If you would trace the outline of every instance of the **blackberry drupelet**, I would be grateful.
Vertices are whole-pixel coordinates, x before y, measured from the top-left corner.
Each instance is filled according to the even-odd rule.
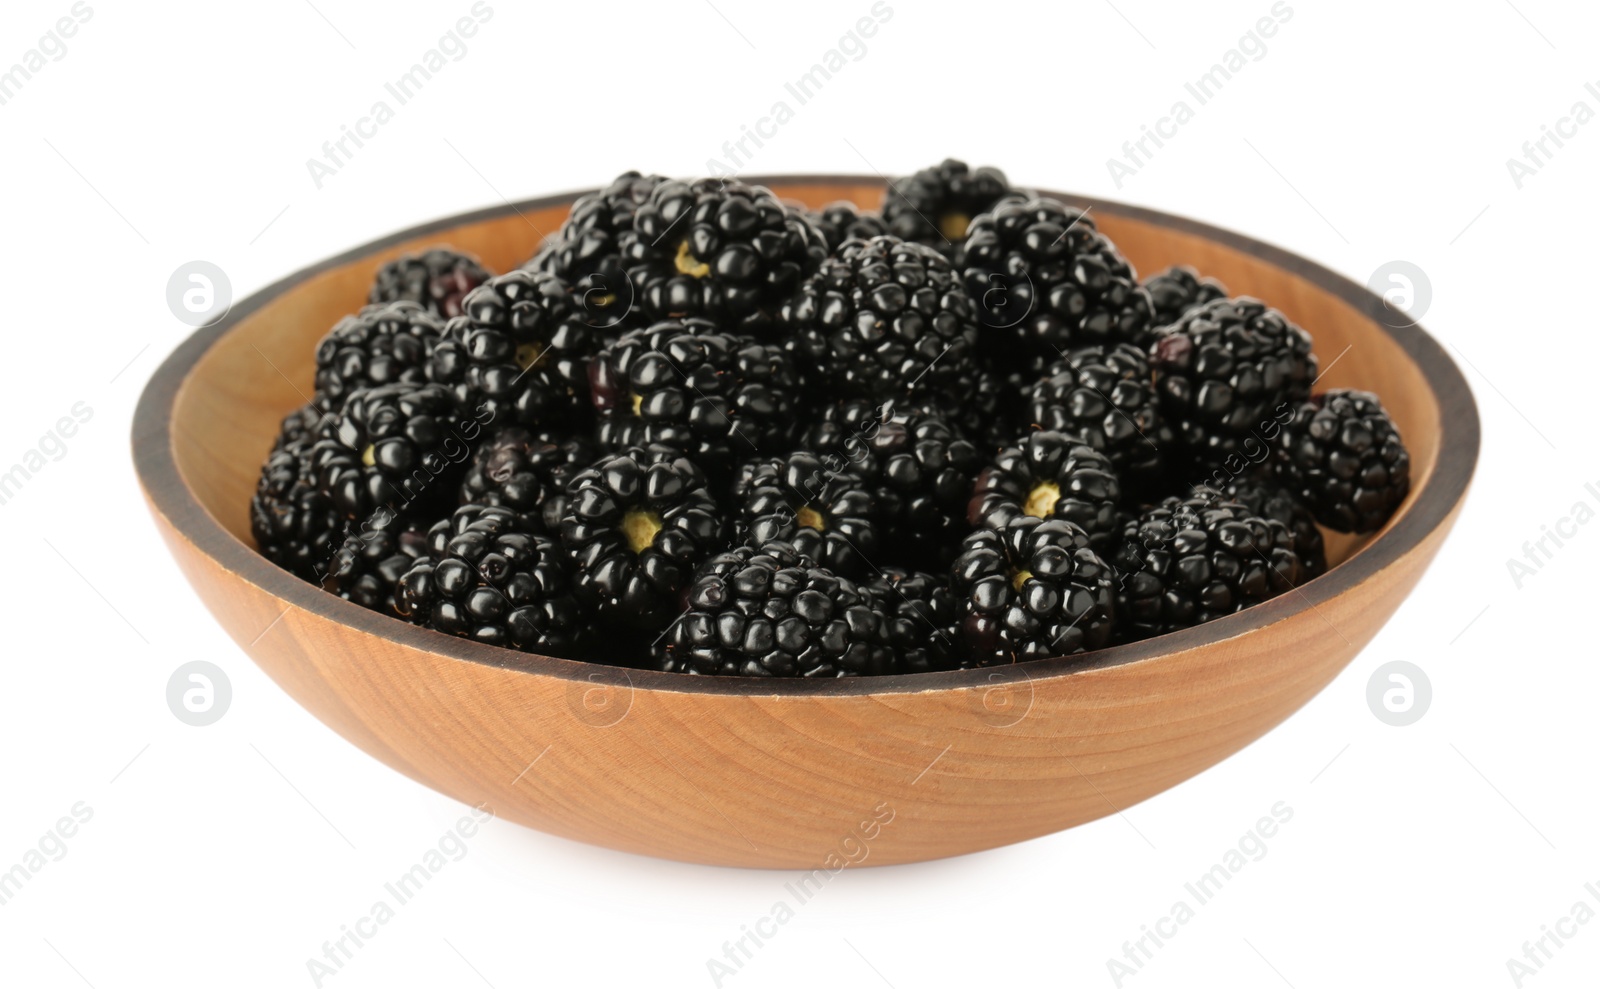
[[[970,424],[969,434],[988,456],[1013,442],[1033,424],[1028,407],[1028,399],[1033,385],[1043,378],[1060,355],[1022,355],[1014,353],[991,352],[980,359],[964,421]]]
[[[263,467],[249,509],[252,534],[263,557],[307,581],[320,582],[343,535],[344,516],[329,496],[319,489],[311,455],[322,414],[309,404],[286,417],[273,447]]]
[[[962,633],[976,666],[988,666],[1081,653],[1107,645],[1113,631],[1116,602],[1111,567],[1091,547],[1087,533],[1068,520],[1019,517],[998,528],[983,528],[967,536],[952,569],[953,586],[962,603]]]
[[[393,613],[395,589],[400,579],[426,551],[427,532],[421,528],[390,526],[365,529],[348,535],[332,557],[323,586],[332,593],[369,609],[387,613]]]
[[[1162,411],[1198,469],[1234,468],[1263,450],[1308,394],[1317,369],[1309,335],[1276,310],[1253,298],[1215,300],[1190,311],[1177,323],[1164,329],[1151,348],[1151,363]]]
[[[1150,294],[1154,310],[1153,325],[1158,328],[1168,326],[1176,322],[1191,309],[1227,297],[1226,287],[1214,279],[1200,277],[1193,267],[1174,265],[1144,280],[1143,285]]]
[[[557,532],[567,484],[598,457],[593,443],[585,436],[564,437],[558,432],[534,432],[521,427],[510,427],[490,434],[478,448],[460,488],[460,504],[476,504],[508,508],[519,513],[533,532]]]
[[[464,313],[446,325],[444,338],[434,346],[429,365],[429,380],[449,387],[461,405],[484,409],[498,425],[540,426],[581,420],[588,410],[587,366],[601,346],[600,334],[587,324],[566,282],[550,274],[518,270],[493,278],[468,295],[463,304]]]
[[[701,563],[727,546],[730,530],[706,485],[704,474],[688,459],[670,451],[633,449],[604,459],[576,476],[569,485],[559,533],[576,566],[575,590],[581,604],[597,612],[603,622],[624,624],[646,631],[660,631],[682,608],[681,596]]]
[[[827,251],[831,256],[846,241],[852,239],[870,239],[888,232],[887,224],[878,212],[862,212],[853,202],[840,201],[829,204],[819,211],[808,211],[807,216],[822,232]]]
[[[772,542],[759,549],[746,546],[716,556],[702,568],[688,591],[688,609],[674,620],[654,649],[658,664],[664,671],[707,675],[824,678],[891,673],[894,659],[874,597],[855,583],[815,564],[787,543]]]
[[[961,611],[957,597],[946,578],[896,567],[887,567],[865,585],[867,591],[876,597],[894,659],[894,673],[913,673],[953,670],[970,664],[959,627]]]
[[[1223,498],[1243,505],[1251,514],[1283,523],[1293,533],[1295,549],[1300,563],[1300,583],[1318,576],[1327,571],[1324,540],[1312,513],[1275,480],[1270,469],[1261,469],[1235,478],[1217,487]]]
[[[393,598],[397,614],[436,630],[490,644],[552,655],[570,655],[584,644],[590,629],[574,596],[566,556],[554,540],[525,530],[517,513],[503,508],[471,505],[458,508],[452,516],[436,523],[428,533],[428,551],[401,576]]]
[[[1028,391],[1028,420],[1042,429],[1065,433],[1103,453],[1115,467],[1125,488],[1132,492],[1154,492],[1162,483],[1165,459],[1175,456],[1175,437],[1161,414],[1146,354],[1131,344],[1082,348],[1053,365]]]
[[[795,353],[817,388],[832,397],[915,398],[958,406],[969,400],[974,375],[973,356],[979,333],[975,310],[950,262],[929,247],[885,236],[844,244],[780,309],[788,349]]]
[[[1375,394],[1340,388],[1326,392],[1301,405],[1280,436],[1275,469],[1279,479],[1324,525],[1341,532],[1368,533],[1380,529],[1404,500],[1410,489],[1410,457],[1396,426]]]
[[[1112,561],[1118,572],[1117,605],[1120,637],[1129,642],[1182,629],[1220,618],[1271,598],[1298,585],[1301,577],[1293,532],[1279,520],[1262,518],[1213,488],[1199,486],[1187,498],[1169,497],[1126,524],[1121,545]]]
[[[886,192],[882,207],[882,217],[888,232],[906,241],[921,243],[938,250],[959,265],[971,221],[992,209],[1001,198],[1015,193],[1001,169],[986,166],[973,169],[957,159],[947,159],[938,165],[920,170],[912,175],[895,181]]]
[[[1014,445],[1004,448],[978,473],[969,505],[968,520],[972,526],[1002,529],[1018,518],[1062,519],[1073,523],[1087,535],[1092,546],[1106,555],[1115,549],[1121,526],[1118,507],[1122,494],[1119,477],[1109,458],[1074,437],[1053,431],[1034,431]]]
[[[375,304],[407,301],[419,304],[431,313],[447,319],[461,314],[463,298],[492,275],[472,256],[447,247],[435,247],[414,255],[405,255],[382,266],[378,271],[369,294],[369,302]]]
[[[823,233],[798,209],[784,206],[768,189],[732,180],[702,179],[691,182],[670,180],[657,184],[635,213],[633,227],[621,235],[623,261],[633,282],[636,304],[652,319],[698,316],[717,320],[724,328],[754,330],[771,325],[780,304],[818,267],[827,251]]]
[[[1005,331],[1021,346],[1017,356],[1040,355],[1054,359],[1069,350],[1088,345],[1125,342],[1144,347],[1151,339],[1153,314],[1150,296],[1138,283],[1134,271],[1084,211],[1049,198],[1028,199],[1008,199],[973,221],[966,240],[964,281],[977,306],[979,322],[996,331]]]
[[[594,406],[600,417],[598,439],[602,448],[614,450],[660,442],[680,449],[718,482],[727,480],[738,461],[754,453],[775,452],[789,448],[796,425],[799,381],[791,360],[779,347],[749,337],[721,332],[707,319],[667,320],[629,333],[603,351],[588,369]]]
[[[342,318],[318,344],[315,359],[316,405],[335,411],[352,390],[399,383],[418,384],[425,382],[429,355],[444,333],[441,318],[411,300],[369,305],[356,314]]]
[[[630,171],[619,176],[605,188],[577,199],[561,227],[524,267],[556,275],[570,284],[590,326],[603,332],[621,332],[634,305],[634,292],[622,259],[622,236],[633,228],[635,212],[647,201],[656,187],[668,180],[663,177]]]
[[[749,545],[758,548],[775,541],[791,544],[799,553],[842,576],[858,577],[868,568],[879,553],[878,508],[862,477],[842,464],[826,465],[822,457],[807,450],[776,458],[758,458],[743,463],[732,486],[732,505],[738,514],[739,533]]]

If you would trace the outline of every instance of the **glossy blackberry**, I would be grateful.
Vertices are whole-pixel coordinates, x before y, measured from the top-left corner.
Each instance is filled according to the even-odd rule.
[[[1153,326],[1160,328],[1175,323],[1191,309],[1227,297],[1226,288],[1215,279],[1200,277],[1193,267],[1174,265],[1146,279],[1142,283],[1151,296],[1154,312]]]
[[[252,534],[262,555],[280,567],[313,582],[320,582],[343,535],[344,515],[318,486],[311,455],[321,417],[315,406],[307,406],[291,414],[283,421],[278,437],[262,469],[249,509]]]
[[[559,533],[576,566],[576,592],[581,603],[599,613],[602,622],[624,624],[643,630],[660,631],[682,608],[681,596],[701,563],[727,546],[730,532],[700,470],[684,456],[635,449],[609,457],[577,475],[569,485]]]
[[[1309,394],[1317,369],[1309,335],[1278,311],[1257,300],[1243,297],[1213,301],[1190,311],[1180,321],[1165,329],[1151,348],[1152,368],[1162,412],[1197,467],[1205,470],[1229,465],[1229,460],[1258,455]]]
[[[1293,532],[1282,522],[1257,516],[1243,505],[1225,498],[1218,490],[1200,486],[1186,498],[1170,497],[1126,524],[1121,545],[1112,561],[1118,572],[1117,604],[1120,636],[1128,642],[1209,622],[1269,599],[1299,584],[1301,577]]]
[[[1235,478],[1216,486],[1224,499],[1238,502],[1252,514],[1283,523],[1293,533],[1295,550],[1300,562],[1300,583],[1318,576],[1327,571],[1324,540],[1312,513],[1274,479],[1270,469],[1262,469]]]
[[[462,412],[447,389],[437,384],[395,384],[351,392],[340,411],[324,419],[310,454],[320,490],[326,492],[341,513],[359,522],[387,525],[390,520],[414,518],[450,504],[482,430],[481,413]]]
[[[864,400],[849,400],[831,405],[805,434],[801,445],[822,454],[824,465],[860,474],[866,489],[877,504],[885,549],[894,557],[941,569],[949,565],[961,536],[968,530],[966,512],[974,481],[984,460],[978,449],[947,417],[918,408],[905,409]]]
[[[382,266],[378,271],[369,294],[369,302],[375,304],[406,301],[418,304],[433,314],[447,319],[461,314],[463,297],[492,276],[474,257],[447,247],[433,247],[419,254],[405,255]]]
[[[634,227],[621,235],[623,261],[632,280],[638,306],[652,319],[698,316],[716,320],[728,329],[754,329],[769,326],[781,303],[816,269],[827,252],[823,234],[800,210],[783,205],[768,189],[731,180],[702,179],[691,182],[669,180],[656,185],[634,214]]]
[[[796,426],[799,380],[790,358],[778,347],[749,337],[721,332],[709,320],[667,320],[627,334],[600,354],[589,369],[594,406],[599,416],[598,440],[603,448],[614,450],[653,443],[675,446],[717,480],[727,480],[737,462],[755,453],[787,450]]]
[[[876,597],[894,659],[894,673],[914,673],[950,670],[970,665],[959,625],[961,618],[960,603],[947,578],[896,567],[886,567],[863,586]]]
[[[886,192],[882,208],[883,221],[888,231],[903,240],[925,244],[938,250],[959,264],[971,221],[992,209],[1000,199],[1014,192],[1003,171],[985,166],[974,169],[957,159],[947,159],[938,165],[920,170],[912,175],[894,182]]]
[[[1067,520],[1018,517],[997,528],[980,529],[967,536],[952,569],[953,586],[962,603],[962,633],[975,665],[988,666],[1074,654],[1099,648],[1110,642],[1116,607],[1112,569],[1091,547],[1087,533]]]
[[[576,199],[565,222],[525,267],[555,275],[567,281],[586,314],[586,322],[599,331],[619,333],[627,327],[635,299],[622,258],[622,236],[633,228],[635,212],[647,201],[656,187],[668,180],[663,177],[630,171],[619,176],[605,188]]]
[[[401,616],[446,633],[490,644],[550,655],[570,655],[584,643],[589,627],[574,595],[566,557],[556,541],[523,529],[518,514],[508,509],[475,505],[461,507],[450,517],[436,523],[428,533],[428,553],[415,561],[399,580],[394,597],[395,610]]]
[[[919,398],[959,405],[969,400],[973,377],[973,352],[980,337],[974,309],[949,261],[928,247],[887,236],[847,243],[822,263],[821,267],[780,310],[786,342],[821,391],[833,397]]]
[[[479,446],[460,487],[460,504],[476,504],[507,508],[519,513],[530,531],[555,533],[559,524],[566,485],[598,457],[594,445],[586,436],[562,437],[557,433],[531,431],[521,427],[511,427],[491,433]]]
[[[686,611],[675,619],[655,647],[656,660],[664,671],[706,675],[827,678],[891,673],[894,660],[875,598],[855,583],[815,564],[787,543],[772,542],[759,549],[746,546],[716,556],[701,569],[689,590]]]
[[[1137,282],[1134,270],[1084,211],[1049,198],[1026,200],[1008,199],[972,222],[965,246],[964,283],[977,304],[980,323],[1011,336],[1023,355],[1041,355],[1053,359],[1070,350],[1087,345],[1125,342],[1144,347],[1151,339],[1153,314],[1150,296]]]
[[[335,411],[352,390],[399,383],[416,384],[425,383],[430,352],[444,334],[441,318],[411,300],[368,305],[355,315],[343,317],[318,344],[315,359],[316,404]]]
[[[862,212],[853,202],[840,201],[828,205],[819,211],[808,211],[808,217],[822,232],[828,253],[832,254],[846,241],[852,239],[868,239],[888,233],[888,229],[883,217],[875,212]]]
[[[1410,486],[1410,457],[1397,428],[1375,394],[1341,388],[1321,394],[1302,405],[1279,437],[1279,455],[1275,463],[1277,476],[1296,498],[1308,507],[1319,522],[1339,532],[1370,532],[1380,529],[1407,496]]]
[[[1083,348],[1053,364],[1028,391],[1028,420],[1042,429],[1065,433],[1103,453],[1115,467],[1125,486],[1135,493],[1157,490],[1162,480],[1164,461],[1176,455],[1175,438],[1160,410],[1146,354],[1131,344]]]
[[[1108,554],[1115,548],[1120,526],[1118,507],[1122,492],[1117,472],[1107,457],[1071,436],[1053,431],[1034,431],[1014,445],[1004,448],[978,474],[969,506],[968,521],[974,527],[1004,528],[1013,520],[1026,517],[1071,521],[1087,535],[1097,551]]]
[[[970,399],[966,405],[967,415],[962,419],[974,441],[987,456],[1012,443],[1033,424],[1028,407],[1028,400],[1032,387],[1046,374],[1058,356],[1002,354],[991,353],[979,362]]]
[[[387,613],[393,613],[395,588],[402,577],[426,551],[427,534],[425,530],[409,526],[390,525],[365,529],[348,535],[332,557],[323,586],[332,593],[369,609]]]
[[[447,386],[460,404],[484,410],[499,425],[541,426],[580,420],[588,412],[587,367],[602,343],[599,333],[587,324],[566,283],[553,275],[519,270],[492,279],[466,296],[463,314],[446,324],[444,338],[434,347],[429,364],[429,381]]]
[[[732,486],[732,505],[737,513],[740,535],[756,549],[774,541],[791,544],[804,556],[843,576],[858,577],[868,570],[879,553],[878,508],[862,477],[842,464],[826,465],[823,458],[807,450],[776,458],[758,458],[743,463]]]

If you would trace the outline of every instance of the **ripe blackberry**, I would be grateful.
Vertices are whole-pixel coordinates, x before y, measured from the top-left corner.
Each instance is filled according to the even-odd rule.
[[[973,351],[979,340],[974,308],[947,260],[932,249],[889,236],[844,244],[781,308],[781,321],[789,346],[823,392],[836,397],[915,398],[960,405],[969,399],[973,378]]]
[[[924,244],[938,250],[955,263],[959,263],[971,221],[992,209],[1000,199],[1014,192],[1003,171],[992,167],[971,168],[957,159],[947,159],[938,165],[920,170],[912,175],[894,182],[886,192],[882,207],[883,220],[888,232],[904,240]]]
[[[428,534],[428,553],[415,561],[399,580],[393,599],[397,614],[440,631],[490,644],[552,655],[570,655],[583,643],[589,628],[574,596],[566,556],[554,540],[525,530],[516,512],[502,508],[468,505],[435,524]]]
[[[587,324],[566,282],[549,274],[517,270],[490,280],[465,297],[462,315],[446,323],[444,338],[434,346],[429,365],[429,380],[447,386],[463,406],[481,407],[500,425],[540,426],[552,422],[569,422],[587,412],[587,365],[602,345],[599,334]]]
[[[787,450],[795,427],[799,381],[790,358],[778,347],[749,337],[721,332],[707,319],[667,320],[629,333],[603,351],[588,369],[594,406],[600,417],[598,436],[602,448],[615,450],[655,443],[676,446],[716,479],[725,480],[738,460],[755,453]]]
[[[958,625],[961,618],[960,602],[945,578],[896,567],[887,567],[865,585],[866,590],[875,596],[894,657],[894,673],[913,673],[950,670],[970,665]]]
[[[978,474],[969,506],[968,521],[972,526],[1002,529],[1018,518],[1060,519],[1071,522],[1083,531],[1097,551],[1108,554],[1115,548],[1120,526],[1118,507],[1122,493],[1117,471],[1107,457],[1073,437],[1059,432],[1034,431],[1015,444],[1001,450]]]
[[[1397,428],[1375,394],[1338,388],[1319,395],[1300,406],[1279,437],[1279,455],[1274,464],[1277,476],[1293,495],[1308,507],[1319,522],[1339,532],[1370,532],[1380,529],[1407,496],[1410,486],[1410,457]]]
[[[977,448],[947,419],[937,413],[849,399],[830,406],[804,436],[802,446],[820,452],[827,467],[845,469],[860,475],[877,506],[883,540],[891,556],[939,568],[948,566],[960,537],[967,529],[966,510],[974,481],[984,459]]]
[[[471,255],[441,246],[428,249],[420,254],[409,254],[384,264],[378,271],[369,294],[369,303],[380,304],[402,301],[417,303],[431,313],[447,319],[461,314],[463,298],[492,275]]]
[[[660,631],[682,607],[681,596],[701,563],[726,547],[730,533],[698,467],[687,458],[668,452],[634,449],[609,457],[577,475],[567,487],[566,512],[560,523],[560,535],[576,566],[575,591],[581,603],[598,613],[603,622],[625,624],[641,630]]]
[[[1214,488],[1199,486],[1187,498],[1169,497],[1126,524],[1121,545],[1112,560],[1118,572],[1117,604],[1121,637],[1128,642],[1209,622],[1271,598],[1297,585],[1301,577],[1294,535],[1285,523],[1256,515],[1240,503],[1228,500]]]
[[[369,305],[356,314],[342,318],[318,344],[315,357],[316,404],[335,411],[352,390],[399,383],[418,384],[425,382],[430,352],[443,335],[443,323],[438,316],[411,300]]]
[[[1168,326],[1176,322],[1191,309],[1227,297],[1226,288],[1215,279],[1200,277],[1193,267],[1174,265],[1144,280],[1143,285],[1150,294],[1154,310],[1153,325],[1158,328]]]
[[[427,533],[418,527],[389,525],[369,528],[348,535],[332,557],[323,586],[332,593],[369,609],[387,613],[393,612],[396,585],[418,558],[426,552]]]
[[[621,234],[622,255],[644,315],[654,319],[700,316],[719,321],[726,328],[754,329],[770,325],[782,301],[794,292],[802,280],[814,272],[827,252],[823,234],[800,210],[783,205],[768,189],[731,180],[702,179],[691,182],[669,180],[657,184],[635,212],[633,228]]]
[[[1021,517],[1010,520],[1001,527],[981,529],[967,536],[952,569],[953,586],[962,601],[962,633],[976,666],[988,666],[1081,653],[1108,643],[1114,626],[1115,596],[1111,567],[1091,548],[1087,533],[1068,520]]]
[[[622,259],[622,236],[633,228],[635,213],[667,178],[630,171],[619,176],[605,188],[576,199],[565,222],[525,267],[559,276],[571,286],[589,325],[601,331],[624,327],[634,304],[634,292]]]
[[[1083,348],[1055,364],[1028,390],[1028,420],[1042,429],[1065,433],[1103,453],[1115,467],[1125,487],[1133,491],[1152,491],[1160,485],[1165,457],[1174,455],[1175,437],[1161,414],[1146,354],[1131,344]]]
[[[1269,468],[1237,477],[1217,487],[1223,498],[1243,505],[1251,514],[1283,523],[1293,533],[1295,549],[1300,563],[1299,581],[1304,582],[1327,571],[1324,541],[1313,514],[1274,479]]]
[[[1190,311],[1175,324],[1165,328],[1151,348],[1152,368],[1163,413],[1198,468],[1207,470],[1228,465],[1229,459],[1259,451],[1293,414],[1295,406],[1307,398],[1318,367],[1309,335],[1278,311],[1257,300],[1243,297],[1213,301]]]
[[[1069,350],[1086,345],[1126,342],[1145,347],[1151,337],[1153,314],[1150,296],[1137,282],[1134,270],[1084,211],[1049,198],[1026,200],[1015,198],[1000,202],[992,212],[974,219],[966,239],[964,280],[984,325],[1010,334],[1020,346],[1020,354],[1041,355],[1054,359]]]
[[[318,487],[311,452],[315,444],[321,413],[312,405],[290,414],[282,423],[278,437],[262,469],[249,511],[252,534],[262,555],[280,567],[308,581],[320,582],[342,535],[344,517],[331,498]]]
[[[818,211],[808,211],[807,216],[822,232],[827,251],[831,256],[846,241],[852,239],[868,239],[888,233],[887,226],[882,216],[875,212],[863,212],[851,201],[839,201],[830,204]]]
[[[655,647],[656,660],[663,671],[706,675],[827,678],[891,673],[893,659],[875,598],[855,583],[815,564],[787,543],[772,542],[759,549],[746,546],[715,556],[700,570],[688,592],[688,609],[674,620]]]
[[[732,486],[732,504],[737,512],[740,532],[752,547],[759,548],[774,540],[790,544],[801,554],[841,576],[858,577],[879,553],[878,508],[862,477],[837,462],[830,467],[815,453],[803,451],[776,458],[758,458],[743,463]]]
[[[559,525],[566,486],[577,474],[591,465],[597,456],[593,443],[585,436],[562,438],[556,433],[531,431],[521,427],[510,427],[490,434],[479,447],[461,484],[460,503],[508,508],[519,513],[531,531],[555,533]]]
[[[1033,424],[1028,414],[1028,398],[1033,385],[1045,376],[1051,366],[1061,356],[992,354],[979,362],[965,419],[971,437],[986,455],[990,455],[1013,442]]]

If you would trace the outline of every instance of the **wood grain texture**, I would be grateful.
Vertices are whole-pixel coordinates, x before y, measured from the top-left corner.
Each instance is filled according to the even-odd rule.
[[[1049,660],[1000,669],[817,683],[682,677],[527,656],[419,630],[339,600],[274,568],[251,549],[245,508],[279,418],[310,394],[312,347],[337,318],[360,304],[376,265],[398,254],[444,241],[475,252],[495,271],[515,267],[566,214],[564,198],[493,209],[359,249],[246,299],[221,325],[202,331],[170,358],[145,392],[135,424],[135,458],[156,523],[189,580],[226,630],[297,702],[376,758],[443,793],[532,827],[595,844],[691,862],[810,869],[835,856],[871,865],[934,859],[1028,839],[1114,813],[1189,778],[1261,736],[1320,691],[1373,636],[1419,579],[1455,519],[1477,456],[1477,415],[1460,373],[1420,329],[1380,326],[1381,304],[1362,288],[1282,251],[1178,218],[1093,200],[1094,218],[1142,271],[1189,262],[1240,293],[1265,298],[1312,331],[1324,366],[1339,357],[1319,387],[1361,387],[1380,392],[1408,440],[1414,463],[1414,493],[1382,534],[1333,540],[1331,573],[1264,605],[1206,626],[1072,660]],[[876,206],[882,183],[850,176],[768,180],[778,194],[816,205],[843,198]]]

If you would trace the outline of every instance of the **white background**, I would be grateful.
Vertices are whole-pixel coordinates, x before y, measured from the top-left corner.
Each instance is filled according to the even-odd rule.
[[[1481,407],[1485,444],[1475,487],[1452,540],[1397,617],[1319,698],[1245,752],[1164,795],[1077,830],[954,861],[843,873],[724,986],[1108,985],[1121,952],[1279,800],[1294,819],[1125,986],[1514,986],[1506,965],[1600,880],[1592,758],[1600,678],[1593,635],[1600,524],[1585,527],[1519,590],[1506,567],[1600,482],[1594,439],[1599,123],[1588,124],[1518,190],[1505,163],[1579,101],[1600,73],[1600,10],[1554,0],[1472,0],[1457,4],[1291,0],[1293,19],[1148,165],[1117,188],[1105,164],[1270,11],[1271,0],[938,4],[891,0],[893,18],[760,153],[751,171],[906,172],[949,155],[1005,166],[1014,180],[1125,200],[1222,224],[1302,253],[1363,282],[1383,262],[1405,258],[1426,271],[1433,296],[1422,321],[1462,359]],[[870,9],[870,0],[620,4],[490,3],[494,16],[441,73],[319,191],[304,164],[471,9],[471,0],[91,3],[93,18],[0,112],[1,466],[17,462],[78,401],[94,416],[0,513],[5,673],[0,693],[0,869],[9,868],[80,800],[94,816],[0,914],[0,983],[19,986],[311,986],[305,964],[433,845],[464,809],[379,765],[299,709],[218,630],[158,543],[128,464],[128,419],[144,380],[189,331],[167,312],[163,287],[177,265],[200,257],[224,268],[240,296],[345,247],[451,212],[603,182],[624,169],[696,174]],[[595,849],[494,822],[326,986],[714,985],[706,961],[773,907],[789,874],[684,866]],[[218,663],[233,681],[232,709],[206,729],[180,724],[163,697],[171,672],[191,659]],[[1379,723],[1364,699],[1374,669],[1399,658],[1421,665],[1433,684],[1432,708],[1406,729]],[[0,8],[0,68],[21,56],[70,8],[71,0],[10,0]],[[1600,967],[1600,922],[1589,923],[1525,986],[1591,986]]]

